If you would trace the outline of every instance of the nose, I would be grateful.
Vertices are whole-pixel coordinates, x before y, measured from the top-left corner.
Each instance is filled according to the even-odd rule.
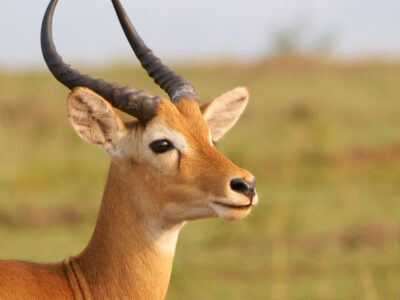
[[[255,186],[256,180],[255,178],[250,182],[242,178],[235,178],[231,180],[230,185],[231,189],[235,191],[244,195],[248,196],[251,201],[255,195]]]

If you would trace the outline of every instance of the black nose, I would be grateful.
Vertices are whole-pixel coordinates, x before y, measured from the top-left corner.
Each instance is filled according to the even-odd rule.
[[[230,185],[231,189],[239,193],[243,194],[247,196],[251,199],[254,197],[255,193],[255,184],[256,180],[254,178],[252,182],[249,182],[242,178],[235,178],[231,180]]]

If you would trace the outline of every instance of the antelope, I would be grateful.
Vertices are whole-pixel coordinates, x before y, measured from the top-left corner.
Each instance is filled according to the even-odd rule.
[[[258,200],[255,190],[255,178],[250,172],[235,165],[218,151],[213,144],[232,128],[246,107],[249,97],[248,88],[240,87],[229,91],[201,106],[195,90],[191,84],[164,65],[145,44],[132,25],[119,0],[112,0],[115,10],[127,38],[135,54],[148,74],[168,95],[170,100],[160,97],[153,97],[148,92],[82,75],[64,62],[57,52],[52,38],[52,19],[58,0],[51,0],[44,16],[41,33],[41,43],[43,55],[49,69],[56,79],[71,90],[67,100],[67,109],[69,121],[80,138],[102,148],[111,159],[107,180],[94,232],[89,243],[82,253],[56,264],[41,264],[18,261],[0,261],[0,299],[164,299],[167,292],[178,235],[185,223],[191,220],[214,217],[229,221],[238,220],[246,217]],[[116,113],[115,108],[128,114],[136,119],[124,123]]]

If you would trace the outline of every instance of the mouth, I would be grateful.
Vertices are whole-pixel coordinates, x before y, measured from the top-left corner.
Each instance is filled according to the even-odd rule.
[[[226,198],[220,199],[213,199],[210,203],[217,217],[226,221],[234,221],[239,220],[247,216],[250,212],[253,206],[257,205],[258,200],[257,193],[251,200],[247,199],[246,204],[239,204],[235,203],[235,200],[238,202],[245,199],[230,199]]]
[[[213,200],[213,204],[215,204],[219,206],[231,209],[240,210],[245,210],[249,209],[252,205],[252,201],[250,201],[250,203],[246,205],[234,205],[220,202],[214,201]]]

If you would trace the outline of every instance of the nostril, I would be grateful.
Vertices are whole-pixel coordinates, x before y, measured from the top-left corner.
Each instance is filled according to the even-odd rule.
[[[254,178],[252,182],[249,182],[242,178],[235,178],[231,180],[230,185],[231,189],[239,193],[243,194],[247,196],[252,200],[255,195],[255,180]]]
[[[244,179],[240,178],[236,178],[231,180],[230,185],[231,189],[237,192],[247,195],[249,191],[249,187],[247,182]]]

